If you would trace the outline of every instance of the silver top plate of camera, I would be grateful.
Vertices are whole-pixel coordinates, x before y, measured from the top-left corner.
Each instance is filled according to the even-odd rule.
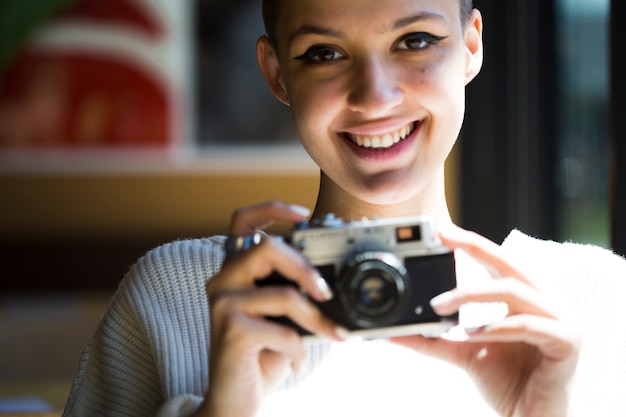
[[[442,246],[433,229],[433,225],[429,218],[422,216],[403,217],[379,219],[363,219],[359,221],[345,221],[328,214],[325,218],[312,223],[302,224],[291,233],[291,245],[309,259],[314,260],[316,264],[337,261],[337,254],[382,250],[391,251],[402,260],[404,254],[412,256],[434,255],[449,252],[447,248]]]

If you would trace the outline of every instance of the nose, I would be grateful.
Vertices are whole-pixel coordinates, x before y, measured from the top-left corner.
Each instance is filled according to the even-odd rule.
[[[352,75],[350,91],[348,98],[348,104],[351,110],[372,117],[381,117],[386,115],[403,100],[403,94],[394,70],[392,64],[383,62],[375,57],[371,57],[358,63]]]

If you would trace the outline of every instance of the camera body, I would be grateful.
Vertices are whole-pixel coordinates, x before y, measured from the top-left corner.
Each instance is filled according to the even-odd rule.
[[[413,334],[437,336],[448,330],[458,322],[458,314],[444,317],[438,315],[431,309],[429,301],[435,296],[456,287],[454,253],[439,243],[435,236],[431,221],[425,217],[410,217],[353,221],[345,222],[331,214],[322,219],[297,225],[285,240],[308,259],[326,281],[335,296],[330,301],[324,302],[313,301],[325,315],[354,334],[368,339]],[[288,285],[292,282],[276,273],[258,282],[258,285]],[[273,319],[296,329],[303,337],[312,335],[285,317],[274,317]]]

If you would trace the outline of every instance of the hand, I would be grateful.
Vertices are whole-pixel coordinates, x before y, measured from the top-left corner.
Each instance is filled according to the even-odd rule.
[[[232,261],[227,262],[219,273],[210,280],[206,286],[210,306],[211,328],[209,391],[202,406],[197,415],[210,416],[255,416],[265,397],[281,384],[292,370],[297,372],[304,362],[306,353],[303,343],[295,330],[265,319],[268,316],[286,316],[310,332],[339,340],[335,325],[321,314],[319,310],[306,296],[296,289],[288,286],[259,288],[253,283],[275,271],[297,283],[300,288],[316,300],[323,301],[330,297],[330,291],[315,269],[296,251],[278,239],[267,236],[257,245]],[[305,220],[306,212],[301,208],[278,202],[271,202],[239,210],[232,216],[231,233],[242,236],[251,234],[276,221],[296,223]]]
[[[507,302],[509,309],[508,316],[500,322],[469,333],[468,340],[463,342],[441,339],[430,339],[417,336],[395,338],[394,341],[426,354],[446,360],[465,369],[474,380],[484,397],[501,416],[534,416],[551,417],[568,415],[569,389],[577,364],[581,343],[579,335],[566,325],[552,309],[550,303],[537,289],[527,277],[508,260],[498,245],[479,235],[455,227],[440,234],[443,244],[453,249],[462,249],[479,261],[494,269],[499,277],[490,282],[486,288],[455,289],[434,298],[431,303],[438,314],[447,315],[459,310],[461,305],[472,302]]]

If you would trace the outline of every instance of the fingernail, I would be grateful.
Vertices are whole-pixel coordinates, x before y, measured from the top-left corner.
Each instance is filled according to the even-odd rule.
[[[310,209],[306,207],[298,205],[290,205],[289,208],[294,212],[304,217],[308,217],[311,213]]]
[[[351,335],[350,331],[345,328],[340,326],[336,326],[335,329],[335,333],[341,340],[345,341],[349,339],[350,339]]]
[[[443,306],[451,302],[453,298],[452,294],[448,291],[438,295],[434,297],[430,300],[430,305],[434,308]]]
[[[333,292],[329,286],[324,278],[320,276],[319,275],[316,279],[316,284],[318,289],[326,301],[328,301],[332,299],[334,295]]]

